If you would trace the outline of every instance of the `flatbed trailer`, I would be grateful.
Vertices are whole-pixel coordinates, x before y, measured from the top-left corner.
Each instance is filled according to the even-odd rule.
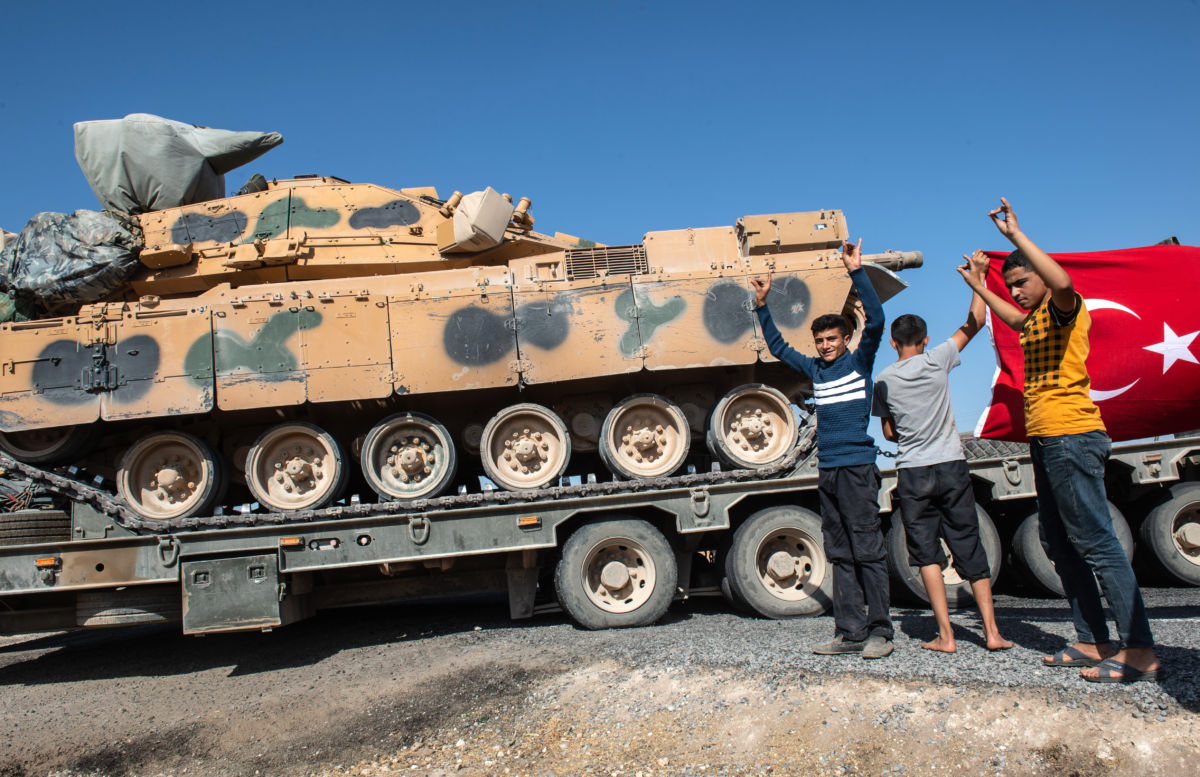
[[[108,494],[82,480],[1,458],[0,465],[70,498],[70,512],[25,511],[0,515],[0,632],[13,633],[177,621],[188,634],[273,629],[329,608],[507,590],[510,615],[519,619],[559,604],[578,624],[591,628],[643,625],[659,620],[673,600],[721,591],[738,606],[769,618],[822,614],[829,606],[831,576],[822,546],[816,489],[817,471],[811,429],[791,456],[769,471],[713,471],[639,481],[596,482],[592,476],[576,477],[566,485],[527,493],[491,491],[400,503],[348,504],[297,513],[239,513],[156,522],[137,519]],[[1177,582],[1200,584],[1200,436],[1115,446],[1107,482],[1119,529],[1129,515],[1142,544]],[[1032,468],[1024,445],[973,440],[966,442],[985,544],[994,579],[1006,563],[1014,562],[1050,589],[1055,581],[1036,542],[1036,507]],[[884,470],[880,494],[895,589],[900,595],[923,595],[916,571],[907,562],[902,529],[890,516],[896,471]],[[948,565],[945,572],[952,603],[969,603],[969,589]]]

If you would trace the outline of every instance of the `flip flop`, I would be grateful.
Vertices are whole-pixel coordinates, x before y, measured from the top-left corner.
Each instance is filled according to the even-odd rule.
[[[1043,665],[1049,667],[1094,667],[1101,663],[1100,659],[1091,658],[1073,646],[1068,646],[1055,654],[1048,660],[1043,659]]]
[[[1109,658],[1097,664],[1100,673],[1096,677],[1081,675],[1085,681],[1096,683],[1131,683],[1144,680],[1149,681],[1157,680],[1163,674],[1161,669],[1149,670],[1142,671],[1122,662]]]

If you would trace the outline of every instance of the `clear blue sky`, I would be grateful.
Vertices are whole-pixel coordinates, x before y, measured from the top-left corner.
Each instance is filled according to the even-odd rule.
[[[1027,233],[1050,251],[1102,250],[1149,244],[1171,235],[1200,244],[1200,5],[1194,0],[1146,0],[1136,3],[1042,1],[1038,2],[650,3],[617,2],[293,3],[14,3],[6,8],[0,98],[4,183],[0,190],[0,226],[16,232],[34,212],[98,207],[73,157],[72,122],[145,112],[226,129],[280,131],[285,145],[228,177],[232,189],[253,171],[276,177],[315,172],[398,187],[434,185],[444,194],[487,187],[531,197],[539,231],[562,231],[612,244],[638,242],[645,231],[731,224],[742,214],[840,208],[868,253],[889,248],[924,251],[926,267],[903,274],[912,287],[887,305],[888,318],[911,311],[928,319],[934,339],[948,335],[964,317],[969,296],[953,268],[965,251],[1006,246],[984,215],[1004,195],[1011,200]],[[952,383],[960,428],[970,431],[985,404],[994,359],[983,338],[969,347]],[[877,369],[893,358],[881,351]]]

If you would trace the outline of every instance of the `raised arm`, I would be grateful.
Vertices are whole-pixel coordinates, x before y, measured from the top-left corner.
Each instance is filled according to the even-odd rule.
[[[761,330],[770,353],[782,362],[810,377],[814,374],[814,359],[795,350],[785,340],[774,323],[767,305],[767,296],[771,287],[772,275],[768,273],[765,280],[759,276],[750,280],[755,293],[755,311],[758,316]]]
[[[861,264],[861,239],[856,243],[844,242],[842,258],[863,308],[865,319],[864,329],[855,355],[865,370],[870,371],[884,331],[884,313],[882,305],[876,292]]]
[[[1025,255],[1033,269],[1050,290],[1053,303],[1058,310],[1068,313],[1073,312],[1076,306],[1076,296],[1070,276],[1056,261],[1041,249],[1020,230],[1015,214],[1007,200],[1001,197],[1001,207],[989,212],[989,216],[993,221],[1000,232],[1018,249]]]
[[[966,263],[957,267],[957,270],[974,293],[972,310],[977,299],[990,308],[997,317],[1013,330],[1021,331],[1026,315],[1021,309],[986,287],[986,273],[990,259],[981,250],[977,250],[970,256],[964,255]],[[965,346],[965,340],[960,349]]]
[[[967,318],[964,324],[955,331],[952,337],[960,353],[971,340],[984,326],[986,305],[980,295],[973,290]],[[977,251],[975,257],[966,257],[969,271],[985,283],[988,259],[981,251]]]

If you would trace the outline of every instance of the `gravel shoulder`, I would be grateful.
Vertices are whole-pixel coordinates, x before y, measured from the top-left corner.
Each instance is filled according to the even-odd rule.
[[[1175,777],[1200,773],[1200,650],[1196,643],[1200,589],[1145,589],[1167,676],[1162,682],[1100,687],[1081,681],[1075,671],[1038,667],[1038,656],[1062,646],[1070,632],[1068,613],[1060,601],[998,597],[1000,628],[1017,643],[1014,650],[989,654],[981,645],[977,620],[969,611],[954,616],[960,652],[947,656],[918,649],[935,627],[928,611],[894,608],[897,652],[881,661],[811,655],[810,647],[833,631],[829,616],[778,623],[734,615],[713,599],[676,603],[666,621],[650,628],[601,632],[581,631],[556,615],[509,623],[499,601],[369,608],[331,613],[272,633],[185,637],[169,626],[0,639],[0,775],[129,775],[570,774],[638,775],[785,774],[849,775],[978,774],[1139,774]]]

